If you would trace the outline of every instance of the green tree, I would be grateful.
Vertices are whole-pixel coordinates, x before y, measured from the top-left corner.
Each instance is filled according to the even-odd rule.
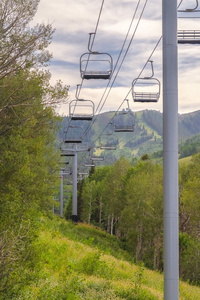
[[[0,4],[0,33],[1,37],[0,48],[0,167],[0,292],[3,299],[12,299],[12,291],[28,280],[32,277],[26,274],[25,267],[30,268],[34,266],[33,244],[36,234],[38,215],[48,212],[52,205],[52,186],[56,185],[57,177],[56,170],[58,166],[57,162],[59,157],[55,147],[55,136],[57,119],[54,109],[56,104],[67,98],[68,87],[62,85],[60,81],[54,86],[50,86],[50,73],[39,68],[46,65],[51,56],[46,49],[51,39],[53,32],[51,25],[37,25],[31,28],[29,24],[37,11],[38,0],[2,0]]]
[[[200,199],[200,161],[200,154],[195,154],[190,163],[182,168],[180,166],[180,222],[180,228],[182,232],[186,232],[192,236],[197,238],[197,234],[199,226],[200,203],[199,199]]]
[[[199,273],[200,260],[199,251],[200,248],[199,231],[200,200],[200,153],[193,156],[190,162],[186,165],[181,165],[179,169],[179,173],[180,207],[180,246],[180,273],[183,278],[192,282],[192,283],[199,284],[200,280]]]
[[[49,44],[51,40],[53,32],[51,25],[39,24],[31,28],[29,24],[32,20],[37,10],[39,0],[27,0],[23,1],[19,0],[2,0],[0,4],[0,33],[1,37],[0,50],[0,79],[10,74],[16,73],[21,69],[44,65],[48,62],[51,56],[49,52],[45,50]]]
[[[91,179],[96,181],[96,210],[94,214],[93,213],[93,218],[94,224],[99,226],[105,229],[106,230],[107,229],[108,211],[108,205],[106,195],[106,186],[109,175],[112,171],[112,166],[105,166],[103,167],[99,167],[95,168],[95,171]]]
[[[149,160],[144,162],[139,162],[127,175],[127,179],[125,187],[125,191],[126,205],[122,213],[121,223],[120,221],[121,229],[128,240],[129,246],[135,257],[136,261],[140,261],[143,260],[147,266],[156,269],[160,267],[161,263],[162,233],[162,168],[157,165],[153,165]]]
[[[124,186],[123,178],[126,174],[128,169],[129,169],[130,165],[129,161],[123,158],[120,158],[114,165],[111,172],[107,174],[104,182],[105,184],[105,200],[107,203],[108,220],[107,225],[107,231],[112,235],[117,228],[121,215],[122,210],[124,209],[125,203],[125,198],[123,194]]]
[[[31,100],[31,105],[27,105],[26,110],[22,105],[17,106],[7,114],[8,117],[1,120],[0,156],[1,156],[0,171],[0,230],[1,236],[0,245],[1,270],[0,268],[1,289],[10,290],[10,286],[13,285],[13,276],[17,269],[21,268],[24,260],[30,259],[28,248],[30,248],[35,232],[35,222],[39,213],[47,211],[52,207],[52,186],[56,186],[57,177],[56,170],[59,157],[55,147],[56,117],[55,118],[52,108],[43,106],[42,99],[43,92],[41,87],[42,83],[35,73],[24,71],[27,76],[27,81],[24,77],[24,83],[23,88],[20,93],[13,93],[13,102],[18,100],[18,98],[25,99],[24,104]],[[21,85],[21,73],[13,79],[13,86],[17,86],[17,82]],[[1,90],[2,97],[9,92],[5,87],[4,92]],[[0,81],[5,83],[11,79],[6,77]]]
[[[86,223],[91,223],[92,214],[93,214],[96,208],[96,182],[93,180],[86,180],[82,192],[82,196],[84,200],[83,205],[83,210],[82,215],[83,221],[88,222]]]

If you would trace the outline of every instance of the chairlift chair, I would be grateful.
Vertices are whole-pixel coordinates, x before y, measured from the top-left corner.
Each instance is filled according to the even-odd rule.
[[[104,159],[104,157],[102,156],[92,156],[90,157],[91,161],[103,161]]]
[[[62,152],[60,155],[63,157],[67,156],[65,157],[71,157],[75,156],[75,153],[73,152]]]
[[[178,33],[178,43],[181,44],[200,44],[200,30],[179,30]]]
[[[95,167],[95,164],[93,163],[84,163],[83,165],[86,167]]]
[[[134,125],[131,126],[127,125],[115,125],[115,132],[134,132]]]
[[[100,157],[94,156],[92,156],[91,159],[93,161],[103,161],[104,159],[104,157],[98,156]]]
[[[82,143],[83,129],[79,126],[74,126],[70,125],[65,133],[64,138],[64,143]]]
[[[71,157],[75,156],[75,152],[71,149],[65,148],[60,147],[61,152],[60,156],[63,157]],[[61,162],[64,164],[65,164],[65,162]]]
[[[178,44],[200,44],[200,30],[178,30],[177,35]],[[196,0],[196,4],[194,8],[191,8],[181,9],[177,11],[183,13],[184,16],[178,18],[191,18],[192,20],[192,16],[190,15],[193,13],[199,13],[200,11],[198,8],[198,0]],[[187,14],[190,13],[191,13],[191,14]]]
[[[93,101],[89,100],[79,99],[75,99],[77,100],[72,100],[69,104],[69,116],[71,119],[72,120],[83,120],[90,121],[93,119],[94,113],[94,105]]]
[[[106,134],[102,134],[99,138],[99,148],[103,150],[116,150],[118,142],[118,139],[116,135],[112,134],[108,135]]]
[[[94,167],[95,165],[95,163],[90,161],[92,160],[90,159],[91,155],[90,154],[89,161],[87,158],[86,161],[82,163],[82,167],[83,166],[87,168],[90,167]]]
[[[194,0],[195,3],[196,1],[195,7],[191,8],[182,9],[178,9],[178,12],[188,12],[186,13],[191,12],[200,12],[199,8],[198,10],[198,4],[199,6],[198,1],[199,0]]]
[[[104,160],[104,156],[100,155],[96,155],[94,154],[95,150],[92,146],[90,149],[89,147],[89,158],[92,163],[92,164],[99,161],[103,161]]]
[[[128,99],[125,99],[124,101],[126,100],[128,105],[128,108],[124,109],[120,111],[117,111],[114,117],[114,131],[117,132],[134,132],[134,128],[135,124],[134,115],[131,109],[130,110]]]
[[[113,64],[112,56],[109,54],[105,52],[101,52],[93,51],[91,49],[91,36],[95,34],[90,32],[89,37],[88,46],[88,50],[89,52],[82,54],[80,58],[80,70],[81,78],[84,79],[90,80],[91,79],[110,79],[112,74]]]
[[[152,72],[151,76],[147,77],[139,77],[133,80],[132,85],[132,93],[133,101],[136,102],[156,102],[159,100],[160,94],[160,81],[157,79],[153,77],[154,73],[153,67],[153,63],[152,61],[148,61],[151,63]]]
[[[112,72],[112,58],[110,54],[106,53],[94,52],[90,52],[92,53],[84,53],[80,58],[80,70],[81,78],[84,79],[88,80],[93,79],[102,79],[107,80],[111,78]]]
[[[88,172],[78,172],[78,175],[85,176],[89,175],[88,174]]]
[[[104,131],[105,134],[108,135],[112,135],[114,132],[114,127],[113,118],[107,125]]]

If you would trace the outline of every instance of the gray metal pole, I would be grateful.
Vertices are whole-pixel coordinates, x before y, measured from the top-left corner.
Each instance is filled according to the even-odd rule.
[[[178,210],[178,65],[177,42],[177,0],[163,0],[163,140],[164,186],[164,300],[179,300],[179,233]]]
[[[72,214],[72,221],[76,222],[78,221],[77,210],[77,152],[77,148],[75,148],[73,160],[73,173],[72,171],[73,178],[73,197]]]
[[[60,177],[60,217],[63,218],[63,174],[61,170]]]

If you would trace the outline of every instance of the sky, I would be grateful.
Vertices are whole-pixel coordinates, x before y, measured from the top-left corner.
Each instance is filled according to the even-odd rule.
[[[127,107],[127,102],[123,100],[128,98],[130,108],[134,111],[146,109],[154,109],[162,112],[162,40],[158,43],[162,33],[162,0],[105,0],[99,21],[92,49],[92,51],[105,52],[112,56],[115,70],[110,81],[104,80],[82,80],[80,74],[80,59],[81,55],[88,52],[88,45],[89,33],[94,32],[96,28],[102,1],[98,0],[40,0],[37,13],[33,21],[39,23],[51,23],[56,30],[53,37],[49,50],[53,55],[49,69],[52,75],[51,81],[54,83],[58,80],[62,80],[64,84],[69,85],[69,101],[75,100],[77,85],[82,84],[79,95],[79,98],[93,101],[95,106],[95,112],[100,113],[106,111],[122,109]],[[183,45],[178,45],[178,76],[179,114],[195,111],[200,109],[200,99],[199,95],[200,83],[200,64],[199,55],[200,45]],[[137,103],[133,101],[131,89],[133,80],[139,76],[142,77],[151,75],[150,65],[147,61],[149,58],[153,61],[154,75],[161,83],[161,95],[158,103]],[[199,19],[195,18],[178,18],[178,29],[198,29],[197,23]],[[196,0],[183,0],[181,8],[192,8],[196,5]],[[64,104],[58,109],[58,113],[62,115],[68,115],[69,111],[69,104]],[[124,43],[126,37],[138,3],[139,5],[126,42]],[[188,15],[190,16],[198,16],[198,13]],[[178,16],[183,16],[180,12]]]

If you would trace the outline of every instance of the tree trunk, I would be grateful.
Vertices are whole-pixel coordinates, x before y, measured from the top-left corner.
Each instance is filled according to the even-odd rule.
[[[142,241],[142,226],[141,228],[140,226],[138,235],[137,240],[136,255],[136,261],[141,261],[142,259],[143,254]]]
[[[99,223],[101,226],[102,220],[102,210],[103,204],[100,200],[99,209]]]
[[[114,221],[114,216],[112,213],[111,221],[110,230],[110,234],[113,235]]]
[[[92,202],[90,199],[89,208],[88,220],[88,224],[90,224],[91,220],[91,212]]]
[[[107,224],[107,232],[110,233],[110,215],[108,215]]]

